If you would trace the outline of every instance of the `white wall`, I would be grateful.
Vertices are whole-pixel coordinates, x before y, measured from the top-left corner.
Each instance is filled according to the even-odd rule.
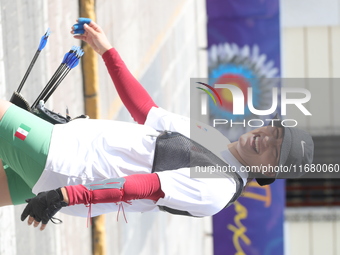
[[[336,255],[340,254],[340,246],[339,242],[340,236],[340,209],[337,207],[306,207],[302,208],[290,209],[286,211],[285,236],[285,254],[290,255],[320,255],[318,254]]]
[[[288,85],[298,84],[302,87],[306,88],[312,93],[312,99],[307,106],[313,114],[312,118],[302,118],[301,127],[307,129],[312,135],[340,135],[340,120],[339,115],[340,103],[338,99],[340,92],[340,0],[327,0],[323,1],[305,0],[296,1],[290,0],[281,0],[282,48],[282,73]],[[339,239],[339,207],[329,208],[310,207],[297,209],[291,208],[286,209],[285,233],[286,255],[310,255],[325,254],[335,255],[340,254]]]
[[[335,26],[340,25],[340,20],[339,16],[340,12],[340,4],[338,0],[325,0],[321,1],[315,0],[301,0],[297,1],[293,0],[281,0],[281,8],[282,26],[287,27],[303,27],[326,26]]]
[[[309,90],[312,95],[312,99],[307,105],[313,115],[312,117],[302,118],[301,127],[306,129],[313,134],[340,134],[340,119],[337,112],[340,106],[340,102],[338,99],[340,92],[339,76],[340,78],[340,29],[339,0],[328,0],[324,2],[316,1],[301,1],[305,4],[289,1],[291,0],[281,0],[282,32],[282,74],[286,81],[293,86],[297,84]],[[294,82],[288,82],[293,78],[304,78]],[[294,13],[294,17],[289,16]]]
[[[290,82],[290,84],[298,84],[306,88],[311,92],[312,98],[308,105],[308,108],[314,116],[305,119],[302,127],[307,129],[313,134],[339,134],[340,120],[338,116],[337,110],[340,106],[340,102],[338,98],[340,91],[340,67],[339,69],[340,61],[339,59],[340,53],[339,45],[340,41],[340,25],[333,27],[299,27],[283,28],[282,33],[282,71],[283,77],[290,81],[294,78],[304,78],[294,82]]]

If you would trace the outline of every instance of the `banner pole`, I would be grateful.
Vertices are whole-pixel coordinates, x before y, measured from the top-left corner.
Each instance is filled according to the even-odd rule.
[[[84,51],[84,55],[82,61],[82,69],[84,89],[84,98],[85,114],[89,116],[92,119],[98,119],[100,114],[99,102],[98,67],[98,59],[96,53],[92,50],[90,46],[83,42],[82,47]],[[101,216],[94,217],[92,221],[93,222],[92,229],[92,251],[93,255],[106,255],[106,242],[105,219],[105,215],[99,215]],[[96,20],[95,9],[95,0],[79,0],[79,11],[80,17],[85,17],[95,21]]]

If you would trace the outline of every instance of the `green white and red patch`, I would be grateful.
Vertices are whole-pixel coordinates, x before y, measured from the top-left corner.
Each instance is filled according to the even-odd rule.
[[[26,124],[21,124],[16,131],[14,135],[16,137],[23,141],[25,140],[31,129],[31,128],[25,125]]]

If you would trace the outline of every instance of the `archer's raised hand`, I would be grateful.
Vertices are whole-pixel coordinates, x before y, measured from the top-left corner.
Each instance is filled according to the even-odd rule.
[[[112,48],[112,46],[109,42],[103,30],[93,21],[87,18],[79,18],[77,21],[78,23],[72,26],[71,34],[74,34],[74,38],[82,40],[90,45],[97,53],[101,55],[107,51],[108,50]]]

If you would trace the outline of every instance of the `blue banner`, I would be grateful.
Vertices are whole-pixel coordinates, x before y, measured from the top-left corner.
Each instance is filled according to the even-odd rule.
[[[275,113],[268,116],[257,116],[253,114],[249,108],[247,102],[250,96],[253,101],[253,105],[255,109],[270,109],[272,102],[272,87],[279,87],[280,61],[280,38],[279,15],[279,4],[278,0],[211,0],[207,1],[208,23],[209,84],[231,84],[237,86],[242,92],[244,96],[245,110],[243,115],[237,115],[233,114],[233,95],[227,90],[215,89],[221,96],[222,102],[222,106],[214,104],[210,99],[209,104],[210,115],[211,119],[224,119],[227,125],[218,125],[216,128],[226,135],[231,141],[237,140],[240,135],[254,129],[247,125],[248,120],[261,118],[263,120],[274,117]],[[241,123],[245,122],[244,126],[239,124],[234,129],[232,123]],[[248,88],[252,88],[252,94],[249,94]],[[279,112],[279,106],[276,111]]]
[[[266,119],[268,116],[256,116],[253,110],[249,108],[248,97],[252,97],[252,104],[254,109],[269,109],[272,104],[272,88],[280,86],[277,79],[280,74],[280,41],[279,0],[207,0],[208,24],[209,83],[212,87],[216,84],[229,84],[234,85],[244,94],[244,115],[235,115],[233,111],[233,95],[225,89],[216,89],[221,98],[222,103],[219,105],[209,100],[209,118],[224,120],[223,125],[216,127],[232,141],[237,140],[240,135],[252,129],[252,125],[246,125],[251,121]],[[243,196],[231,206],[213,217],[214,243],[214,255],[245,254],[250,255],[283,254],[283,214],[285,202],[284,180],[276,180],[272,185],[260,187],[256,182],[251,182]],[[230,125],[236,123],[237,127]],[[274,116],[275,112],[269,116]]]
[[[285,196],[283,191],[285,186],[284,180],[276,180],[273,184],[265,186],[259,186],[256,181],[252,181],[247,189],[241,197],[231,206],[212,217],[213,219],[214,255],[221,255],[283,255],[283,212],[285,201]]]

